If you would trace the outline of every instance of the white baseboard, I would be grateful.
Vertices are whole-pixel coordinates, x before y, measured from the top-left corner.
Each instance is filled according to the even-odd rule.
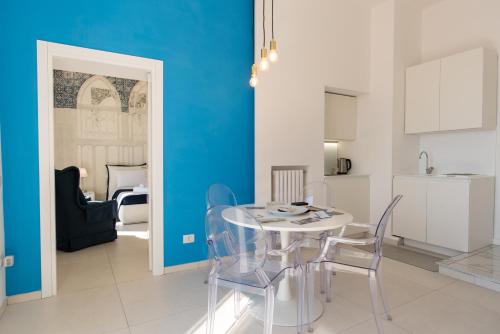
[[[500,239],[493,239],[492,243],[495,245],[500,245]]]
[[[0,318],[1,318],[6,308],[7,304],[7,299],[4,299],[0,304]]]
[[[41,299],[42,296],[41,291],[33,291],[35,292],[26,293],[10,296],[9,296],[7,300],[7,304],[15,304],[30,301],[37,300]]]
[[[446,256],[451,257],[459,255],[464,253],[458,251],[449,249],[420,242],[408,239],[404,239],[404,245],[437,254],[445,255]]]
[[[208,260],[203,260],[205,261],[193,262],[179,265],[164,267],[164,272],[165,274],[177,272],[191,270],[199,269],[207,266],[208,264]]]

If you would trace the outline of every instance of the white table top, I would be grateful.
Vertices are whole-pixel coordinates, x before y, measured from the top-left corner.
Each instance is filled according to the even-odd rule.
[[[333,210],[344,213],[341,215],[335,215],[328,218],[322,219],[317,222],[310,223],[301,225],[290,222],[292,221],[310,217],[314,217],[314,213],[311,212],[300,215],[289,217],[279,217],[271,214],[264,209],[246,209],[252,216],[260,218],[281,218],[286,219],[283,221],[262,223],[263,229],[267,231],[292,232],[321,232],[339,228],[353,221],[353,216],[345,211],[337,209]],[[255,225],[248,225],[236,218],[237,212],[237,208],[241,209],[247,206],[260,206],[258,205],[249,204],[236,207],[231,207],[223,210],[222,215],[224,219],[234,224],[250,228],[255,228]]]

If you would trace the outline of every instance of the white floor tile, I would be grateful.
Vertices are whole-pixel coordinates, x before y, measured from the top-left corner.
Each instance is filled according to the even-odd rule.
[[[118,284],[120,294],[128,320],[130,325],[137,325],[149,321],[158,319],[194,308],[198,308],[206,305],[207,301],[207,286],[203,284],[204,278],[204,272],[200,271],[189,271],[145,279],[126,283]]]
[[[464,302],[474,304],[488,309],[494,312],[496,312],[500,315],[500,292],[495,292],[488,289],[482,288],[469,283],[463,282],[457,282],[441,290],[442,293],[447,294],[454,297],[459,299]]]
[[[62,263],[58,264],[57,273],[58,294],[70,293],[91,288],[113,285],[113,287],[115,283],[111,265],[107,262],[100,261],[93,263],[78,262]]]
[[[334,293],[355,303],[371,311],[369,282],[367,276],[357,274],[337,273],[336,277],[332,280],[332,284]],[[392,276],[387,272],[383,275],[383,279],[388,307],[391,309],[403,304],[407,303],[432,291],[431,289],[401,277]],[[382,311],[380,304],[378,308],[381,313]]]
[[[377,334],[377,328],[375,322],[373,318],[352,327],[344,331],[339,332],[342,334],[366,334],[370,333]],[[385,334],[409,334],[412,333],[394,325],[392,322],[387,321],[382,322]]]
[[[148,270],[147,241],[133,236],[122,236],[118,241],[72,253],[58,253],[60,295],[54,298],[8,306],[0,322],[0,333],[19,334],[32,333],[49,334],[141,334],[170,333],[205,334],[207,287],[204,283],[206,270],[196,270],[170,274],[160,277],[152,277]],[[383,321],[385,332],[389,334],[428,333],[497,333],[500,326],[500,294],[489,290],[390,260],[384,258],[382,271],[389,304],[394,321]],[[326,304],[324,315],[314,324],[315,334],[340,333],[346,334],[367,333],[376,333],[375,323],[371,314],[370,297],[367,277],[354,274],[339,273],[333,281],[334,297],[332,303]],[[262,324],[247,313],[228,334],[253,334],[262,332]],[[296,334],[295,327],[280,327],[274,326],[273,334]],[[219,313],[216,323],[225,320],[233,315]],[[227,291],[221,289],[219,295],[221,301],[227,296]],[[497,258],[499,251],[495,249],[489,256]]]
[[[499,314],[470,303],[466,303],[461,300],[440,292],[434,292],[394,310],[393,311],[393,320],[395,324],[416,334],[421,333],[431,334],[436,333],[441,333],[468,334],[473,333],[490,334],[497,333],[500,326],[500,318]]]
[[[50,333],[65,334],[82,334],[105,333],[127,328],[126,318],[122,309],[118,292],[115,286],[93,289],[64,295],[59,295],[55,297],[38,301],[9,305],[0,322],[0,333],[19,334],[35,333],[40,334]]]

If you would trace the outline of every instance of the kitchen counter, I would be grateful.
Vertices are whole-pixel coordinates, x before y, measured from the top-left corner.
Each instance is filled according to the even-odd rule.
[[[330,175],[325,175],[326,178],[330,178],[330,177],[334,178],[339,177],[368,177],[371,175],[365,174],[334,174]]]
[[[449,180],[458,179],[479,179],[490,178],[494,178],[494,176],[484,175],[479,174],[467,175],[457,175],[435,174],[427,175],[425,174],[416,174],[412,175],[394,175],[394,177],[416,178],[420,178],[441,179],[451,179]]]

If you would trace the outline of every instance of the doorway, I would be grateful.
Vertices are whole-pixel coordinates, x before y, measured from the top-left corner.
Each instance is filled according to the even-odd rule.
[[[42,277],[42,298],[53,296],[57,293],[56,211],[55,180],[54,170],[64,164],[65,159],[79,165],[80,177],[86,175],[88,179],[80,178],[80,186],[87,187],[85,195],[88,200],[110,200],[113,194],[108,194],[111,175],[109,166],[107,173],[106,195],[104,195],[103,174],[104,162],[109,165],[123,165],[124,159],[130,163],[143,159],[139,165],[146,164],[148,201],[143,208],[150,224],[138,228],[126,226],[121,223],[117,227],[119,236],[144,236],[148,231],[149,268],[154,276],[163,274],[163,100],[163,65],[161,61],[46,42],[39,40],[37,44],[38,78],[38,106],[39,140],[41,261]],[[145,141],[144,152],[137,151],[135,156],[133,147],[117,149],[127,153],[119,153],[115,147],[108,148],[99,144],[97,150],[90,145],[85,146],[86,153],[78,152],[72,159],[63,153],[69,149],[60,144],[62,137],[58,137],[58,145],[55,144],[55,119],[64,120],[67,115],[78,118],[79,138],[93,139],[97,132],[102,140],[104,137],[117,138],[118,133],[132,133],[141,134],[136,122],[131,122],[131,117],[135,116],[140,117],[140,113],[121,114],[124,108],[144,107],[138,97],[146,94],[148,100],[146,112],[147,118],[142,134]],[[54,89],[58,82],[55,76],[78,77],[82,84],[74,98],[76,101],[62,99]],[[77,115],[65,114],[54,106],[69,103],[81,104]],[[110,84],[118,80],[134,102],[130,104],[124,93],[116,89],[119,85]],[[112,130],[119,128],[116,123],[111,123],[112,118],[124,126],[130,125],[128,131]],[[122,220],[134,220],[136,211],[132,210],[132,216],[124,214],[119,210]],[[114,157],[108,157],[106,152],[115,152]],[[56,116],[56,112],[66,116],[60,118]],[[100,127],[107,131],[96,131]],[[96,159],[100,159],[101,163],[96,164]]]

